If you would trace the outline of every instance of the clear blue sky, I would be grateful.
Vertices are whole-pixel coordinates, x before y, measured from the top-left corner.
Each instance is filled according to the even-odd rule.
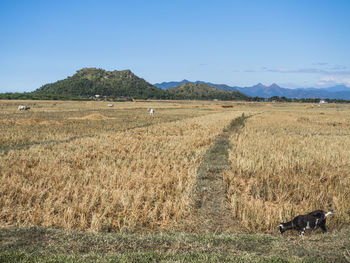
[[[274,82],[287,88],[304,87],[325,87],[343,83],[350,87],[350,0],[282,0],[278,1],[268,0],[197,0],[155,0],[103,1],[72,1],[0,0],[0,92],[13,92],[32,91],[47,83],[54,82],[72,75],[79,69],[86,67],[97,67],[109,70],[131,69],[134,73],[152,83],[167,81],[178,81],[183,79],[207,81],[231,85],[248,86],[261,82],[268,85]]]

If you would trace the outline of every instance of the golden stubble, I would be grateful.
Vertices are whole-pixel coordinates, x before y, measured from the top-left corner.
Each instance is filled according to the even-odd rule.
[[[240,114],[227,110],[221,113],[209,112],[200,117],[189,117],[178,121],[166,122],[167,116],[159,117],[163,123],[157,123],[157,119],[151,119],[148,115],[140,124],[146,127],[118,130],[103,131],[101,127],[96,135],[56,143],[40,144],[21,149],[11,149],[1,156],[0,167],[1,184],[0,189],[0,220],[2,226],[19,225],[39,225],[93,231],[131,231],[146,230],[150,231],[173,228],[188,215],[191,205],[191,195],[196,179],[197,169],[205,152],[216,135],[234,118]],[[59,130],[65,125],[56,125],[55,139],[60,139]],[[129,113],[123,121],[127,122],[131,119]],[[111,117],[103,122],[116,122]],[[163,113],[155,111],[158,116]],[[85,112],[82,116],[89,116]],[[168,118],[171,119],[170,111]]]
[[[306,110],[302,111],[296,108],[287,108],[282,111],[270,111],[248,119],[244,128],[239,135],[233,135],[230,140],[234,146],[230,153],[230,160],[232,164],[232,170],[224,173],[224,181],[228,191],[228,197],[231,204],[233,216],[238,218],[247,231],[276,231],[276,226],[281,222],[289,221],[296,215],[306,213],[316,209],[336,209],[336,214],[331,216],[327,225],[334,229],[340,229],[344,224],[348,224],[350,207],[350,165],[350,110],[348,106],[343,106],[340,110],[331,105],[326,108],[315,107],[316,109],[310,112]]]

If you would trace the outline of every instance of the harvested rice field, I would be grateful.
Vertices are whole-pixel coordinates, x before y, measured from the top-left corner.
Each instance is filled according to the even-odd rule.
[[[0,101],[0,226],[2,230],[0,255],[6,258],[22,258],[17,249],[27,251],[26,247],[20,248],[17,232],[51,229],[99,233],[132,234],[131,239],[143,238],[145,233],[154,234],[157,240],[159,233],[177,233],[175,238],[182,241],[192,237],[178,237],[178,232],[198,237],[220,239],[219,234],[227,235],[224,240],[232,238],[257,239],[256,249],[266,241],[254,235],[262,235],[274,243],[263,256],[272,262],[281,255],[281,259],[289,261],[293,256],[282,253],[283,249],[270,250],[282,241],[276,225],[288,221],[295,216],[317,209],[333,209],[337,212],[329,217],[327,224],[329,231],[322,240],[331,235],[332,241],[327,244],[336,248],[332,257],[347,263],[347,246],[349,239],[345,233],[349,229],[350,209],[350,104],[333,104],[271,103],[204,101],[142,101],[114,103],[112,108],[102,101]],[[297,232],[289,231],[284,238],[292,243],[298,240]],[[307,232],[306,242],[321,235],[320,231]],[[27,111],[17,111],[19,104],[29,105],[31,109]],[[209,253],[207,258],[212,258],[212,251],[199,249],[196,253]],[[176,243],[171,236],[165,236],[163,242]],[[244,254],[248,261],[255,262],[256,256]],[[23,262],[34,262],[39,259],[34,255]],[[153,250],[163,256],[166,250],[158,250],[154,244]],[[217,259],[226,259],[231,254],[219,254]],[[151,107],[156,111],[153,117],[147,112]],[[297,262],[305,258],[304,254],[294,258]],[[197,257],[192,262],[201,262],[203,258]],[[234,252],[239,260],[241,254]],[[203,246],[200,240],[197,248]]]

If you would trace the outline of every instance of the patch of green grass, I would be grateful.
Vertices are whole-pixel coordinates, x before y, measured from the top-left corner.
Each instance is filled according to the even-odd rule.
[[[233,131],[238,128],[244,125],[244,123],[247,118],[244,113],[240,116],[241,117],[236,118],[230,122],[229,129],[227,130],[232,131]]]
[[[151,234],[99,233],[85,232],[38,227],[30,227],[28,228],[0,228],[0,262],[21,262],[25,263],[38,262],[268,262],[341,262],[348,263],[346,248],[350,247],[350,229],[335,233],[319,234],[307,235],[304,240],[295,236],[277,236],[258,234],[234,234],[226,233],[218,235],[212,234],[158,233]]]
[[[220,253],[195,253],[173,254],[165,254],[154,252],[129,252],[124,254],[112,256],[96,255],[89,255],[85,256],[75,255],[57,255],[43,256],[30,254],[28,253],[20,252],[18,253],[0,253],[0,262],[7,263],[17,262],[24,263],[56,263],[63,262],[72,263],[109,262],[132,263],[164,262],[191,262],[195,263],[206,262],[232,262],[236,263],[253,262],[278,263],[291,262],[291,261],[276,257],[269,257],[243,256],[231,255]],[[314,260],[309,262],[315,262]]]
[[[230,142],[230,135],[243,125],[246,118],[243,113],[241,116],[232,120],[228,126],[224,128],[223,132],[217,136],[212,145],[207,151],[200,166],[198,170],[198,182],[200,185],[200,180],[207,177],[210,173],[214,173],[218,174],[224,169],[230,169],[231,165],[229,161],[228,162],[229,155],[228,151],[231,147]]]

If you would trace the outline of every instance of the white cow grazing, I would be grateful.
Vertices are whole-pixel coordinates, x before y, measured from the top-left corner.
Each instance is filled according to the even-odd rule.
[[[154,109],[152,108],[148,110],[150,111],[149,112],[150,116],[153,116],[154,114]]]
[[[114,104],[107,104],[108,107],[114,107]]]
[[[31,108],[29,106],[21,105],[19,105],[18,108],[18,110],[28,110]]]

